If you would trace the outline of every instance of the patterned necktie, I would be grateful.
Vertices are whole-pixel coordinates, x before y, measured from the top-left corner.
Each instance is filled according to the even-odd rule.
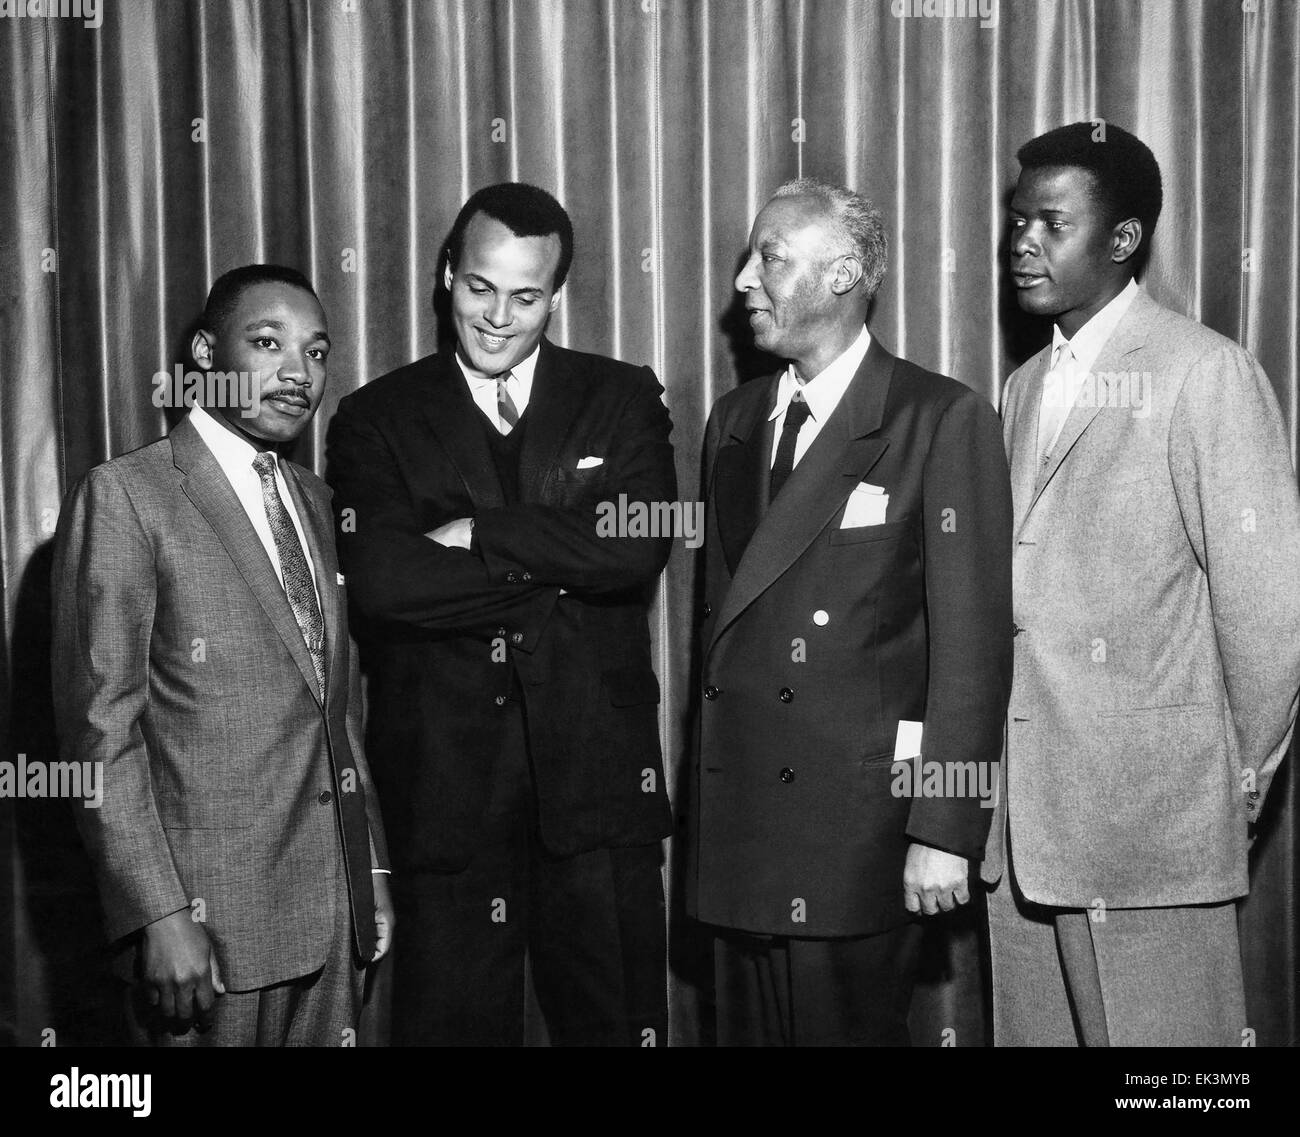
[[[769,504],[773,501],[792,472],[797,439],[800,430],[811,414],[811,409],[800,391],[796,391],[788,405],[775,459],[770,473],[769,494]]]
[[[502,433],[507,433],[517,425],[519,418],[519,412],[507,389],[506,383],[513,373],[509,371],[496,377],[497,393],[497,405],[500,422],[507,428]]]
[[[284,587],[294,615],[312,659],[322,700],[325,696],[324,620],[318,603],[311,573],[296,531],[279,492],[275,477],[276,463],[275,456],[268,452],[260,452],[251,463],[260,477],[264,504],[280,563]]]

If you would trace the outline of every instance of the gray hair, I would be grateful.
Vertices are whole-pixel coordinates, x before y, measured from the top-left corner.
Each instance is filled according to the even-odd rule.
[[[844,186],[830,183],[811,176],[785,182],[774,192],[773,197],[808,197],[818,202],[835,222],[840,234],[863,264],[865,289],[868,299],[873,298],[885,276],[888,257],[888,246],[882,213],[869,199]]]

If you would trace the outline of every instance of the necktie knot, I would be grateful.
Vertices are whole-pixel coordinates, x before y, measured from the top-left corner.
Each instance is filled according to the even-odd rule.
[[[801,392],[797,392],[787,407],[785,427],[798,431],[811,415],[811,407],[803,397]]]
[[[255,457],[252,464],[254,469],[264,481],[268,476],[274,478],[276,467],[275,455],[268,451],[261,451]]]

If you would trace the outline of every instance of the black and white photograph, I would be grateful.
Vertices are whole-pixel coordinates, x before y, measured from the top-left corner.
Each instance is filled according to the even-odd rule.
[[[227,1106],[246,1108],[308,1067],[253,1048],[374,1050],[312,1071],[377,1081],[396,1050],[422,1048],[466,1070],[556,1071],[505,1050],[573,1047],[606,1052],[587,1078],[670,1076],[617,1050],[872,1049],[866,1095],[923,1069],[920,1101],[936,1121],[1020,1067],[1050,1071],[1067,1047],[1070,1091],[1023,1076],[1039,1107],[1073,1101],[1092,1118],[1256,1112],[1290,1085],[1273,1054],[1300,1044],[1297,949],[1300,795],[1293,751],[1300,677],[1300,0],[0,0],[0,1046],[33,1052],[5,1078],[30,1119],[193,1116],[193,1078],[235,1078]],[[232,1067],[163,1050],[241,1050]],[[764,1058],[738,1055],[727,1070],[762,1078]]]

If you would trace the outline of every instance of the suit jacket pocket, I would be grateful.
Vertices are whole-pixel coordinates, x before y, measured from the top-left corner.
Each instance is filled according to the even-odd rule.
[[[180,794],[161,796],[157,799],[158,811],[163,827],[169,829],[243,829],[253,825],[253,805],[248,792],[224,793],[218,794]]]
[[[605,465],[580,469],[566,467],[555,470],[553,475],[552,490],[561,502],[581,501],[591,496],[604,493],[606,480]]]
[[[913,522],[910,517],[900,521],[848,528],[835,528],[830,531],[830,543],[834,545],[854,544],[897,539],[912,530]]]
[[[623,707],[647,704],[657,704],[660,700],[660,691],[657,677],[653,670],[647,667],[632,665],[603,672],[602,680],[612,705],[618,707]]]

